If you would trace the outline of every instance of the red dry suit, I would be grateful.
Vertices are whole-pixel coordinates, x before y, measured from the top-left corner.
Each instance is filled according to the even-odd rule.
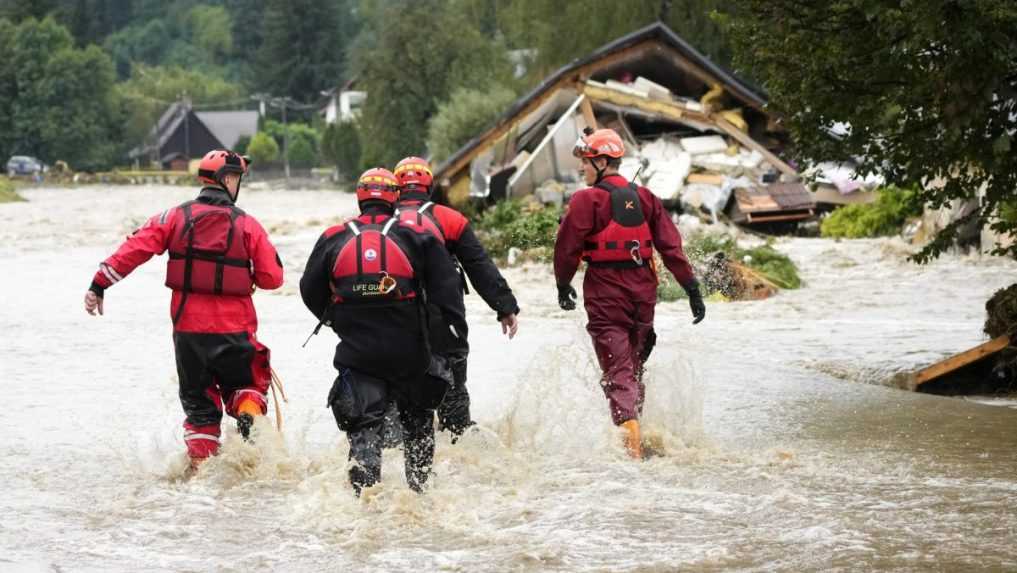
[[[612,192],[595,186],[580,190],[571,197],[557,235],[554,258],[554,270],[557,285],[569,285],[577,270],[582,257],[588,262],[583,288],[584,305],[589,319],[587,326],[603,373],[602,386],[610,404],[612,418],[615,424],[638,418],[644,396],[644,388],[640,378],[641,358],[652,335],[657,278],[639,226],[617,230],[613,236],[606,231],[613,221]],[[695,284],[693,270],[682,249],[681,236],[660,200],[644,187],[637,187],[638,202],[652,245],[660,254],[664,264],[682,286],[687,288]],[[629,181],[616,174],[604,177],[602,184],[619,189],[629,187]],[[636,247],[637,257],[633,257],[632,247]],[[641,241],[638,246],[630,241]]]
[[[265,289],[276,289],[283,283],[283,268],[276,250],[258,221],[235,206],[228,193],[221,188],[205,187],[195,200],[167,210],[151,218],[122,244],[115,253],[100,264],[90,288],[99,295],[154,256],[170,250],[166,283],[172,290],[170,313],[172,319],[181,401],[187,417],[184,426],[188,450],[192,457],[202,458],[217,452],[222,410],[233,416],[242,400],[252,400],[265,411],[267,389],[270,381],[269,349],[256,340],[257,318],[251,297],[252,285]]]

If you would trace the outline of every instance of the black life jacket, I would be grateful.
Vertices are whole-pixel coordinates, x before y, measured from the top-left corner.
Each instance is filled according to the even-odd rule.
[[[235,206],[213,205],[190,200],[180,206],[184,220],[179,232],[172,238],[168,248],[169,256],[165,285],[177,291],[230,296],[250,296],[254,286],[251,260],[244,241],[243,228],[245,213]]]
[[[606,191],[610,194],[612,209],[612,219],[606,227],[585,241],[582,258],[594,267],[627,268],[636,268],[648,264],[652,256],[652,235],[643,213],[637,187],[631,183],[625,187],[617,187],[605,182],[600,182],[594,186]]]
[[[398,239],[390,234],[392,227],[398,223],[398,219],[392,216],[384,223],[367,223],[351,221],[346,224],[351,233],[341,247],[334,263],[332,274],[332,286],[335,304],[413,301],[418,297],[419,285],[412,261]]]

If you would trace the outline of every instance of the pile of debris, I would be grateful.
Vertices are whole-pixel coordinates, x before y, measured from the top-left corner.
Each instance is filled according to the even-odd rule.
[[[532,91],[518,100],[491,126],[437,167],[435,177],[448,202],[459,205],[472,199],[490,202],[535,195],[543,202],[559,204],[583,185],[578,176],[579,163],[570,152],[585,127],[615,129],[626,142],[627,153],[622,165],[622,174],[648,187],[671,207],[714,221],[725,215],[734,223],[793,226],[816,215],[816,203],[795,168],[778,156],[789,144],[789,136],[779,120],[770,114],[764,96],[752,86],[709,60],[664,25],[658,23],[621,38],[558,70]]]

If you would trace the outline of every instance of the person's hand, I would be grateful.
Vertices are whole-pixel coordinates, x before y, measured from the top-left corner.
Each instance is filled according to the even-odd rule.
[[[692,314],[694,318],[692,324],[697,324],[704,319],[706,310],[704,301],[697,284],[692,286],[686,290],[689,297],[689,302]]]
[[[87,290],[84,299],[85,311],[94,316],[97,310],[99,315],[104,315],[103,304],[103,298],[99,296],[92,290]]]
[[[574,288],[570,285],[560,285],[557,287],[558,293],[558,304],[562,310],[570,311],[576,309],[576,304],[577,294]]]
[[[510,340],[514,337],[518,329],[518,320],[516,314],[510,314],[501,318],[500,321],[502,328],[503,334],[506,334]]]

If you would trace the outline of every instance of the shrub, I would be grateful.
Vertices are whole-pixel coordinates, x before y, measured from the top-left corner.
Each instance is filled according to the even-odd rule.
[[[360,167],[361,151],[359,136],[359,131],[355,122],[340,122],[326,127],[322,137],[322,155],[325,160],[336,166],[340,175],[348,180],[352,180],[356,178]]]
[[[291,165],[301,167],[313,167],[317,161],[317,154],[311,141],[304,137],[291,137],[287,151],[288,158]]]
[[[503,260],[511,248],[517,248],[527,254],[527,259],[547,262],[552,258],[555,239],[559,223],[560,209],[556,207],[550,207],[535,205],[525,205],[516,199],[509,199],[498,203],[480,216],[475,226],[478,236],[491,256]]]
[[[908,218],[921,215],[922,209],[914,190],[904,190],[891,186],[879,190],[877,200],[870,204],[849,205],[835,210],[822,222],[821,233],[823,237],[838,238],[859,238],[898,235]]]
[[[271,163],[277,160],[279,156],[279,147],[275,140],[265,132],[259,132],[255,134],[247,148],[247,152],[251,157],[255,165]]]
[[[732,237],[702,234],[688,236],[684,249],[687,255],[696,266],[703,266],[710,256],[718,252],[723,252],[726,258],[740,263],[759,273],[780,288],[789,289],[801,288],[802,283],[796,266],[788,256],[776,250],[769,241],[766,245],[746,249],[739,247]]]
[[[232,150],[236,153],[242,155],[246,154],[251,141],[251,137],[246,135],[238,138],[237,142],[234,145]]]

